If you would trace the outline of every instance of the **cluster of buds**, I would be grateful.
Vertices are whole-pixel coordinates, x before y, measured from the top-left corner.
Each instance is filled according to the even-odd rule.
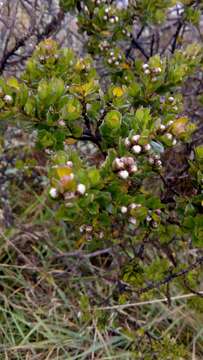
[[[172,96],[167,97],[163,96],[161,96],[160,99],[160,103],[164,105],[167,104],[165,105],[170,105],[170,109],[171,109],[175,112],[179,111],[178,110],[178,106],[176,104],[176,99]]]
[[[115,172],[117,172],[118,175],[121,179],[126,180],[129,176],[130,175],[136,173],[138,169],[137,166],[137,165],[133,157],[124,157],[118,158],[119,157],[115,158],[112,164],[112,167]]]
[[[122,55],[120,54],[116,55],[118,54],[114,54],[116,53],[112,50],[113,51],[110,51],[108,60],[108,64],[111,65],[119,66],[122,60]]]
[[[39,56],[39,60],[41,64],[45,64],[47,60],[49,60],[51,58],[55,60],[55,63],[59,58],[60,57],[59,54],[54,54],[50,55],[52,54],[48,54],[46,55],[41,55]]]
[[[81,225],[79,229],[81,233],[88,233],[89,234],[93,232],[93,227],[90,225],[82,224],[84,225]]]
[[[121,206],[120,210],[123,215],[127,215],[128,219],[128,222],[133,225],[136,225],[137,223],[136,217],[132,215],[132,212],[136,209],[140,208],[142,206],[141,204],[131,203],[131,204],[127,206],[129,207],[125,206]]]
[[[161,74],[162,70],[161,67],[158,67],[150,68],[148,64],[146,62],[142,67],[145,75],[147,75],[151,76],[151,80],[152,82],[156,82],[157,80],[157,76]]]
[[[122,29],[122,33],[128,37],[131,37],[131,33],[125,29]]]
[[[112,24],[118,23],[119,19],[120,18],[116,15],[114,15],[113,16],[111,7],[106,7],[105,10],[105,15],[103,17],[104,20],[110,22]]]
[[[92,240],[93,232],[93,227],[90,225],[89,225],[84,224],[80,226],[79,229],[80,233],[84,235],[87,241],[88,240]]]
[[[110,45],[107,40],[102,40],[104,41],[100,42],[99,47],[101,51],[105,51],[109,49],[110,47]]]
[[[170,140],[172,144],[173,145],[175,146],[177,142],[177,141],[173,134],[169,131],[171,126],[173,125],[174,121],[170,120],[166,125],[162,124],[159,125],[158,131],[168,139],[166,140]]]
[[[157,228],[158,227],[158,223],[154,220],[153,221],[152,215],[152,211],[150,210],[148,210],[148,215],[147,213],[146,220],[145,218],[147,224],[154,228]],[[161,215],[161,210],[159,209],[157,209],[153,212],[156,212],[154,213],[160,217]]]
[[[148,159],[149,164],[159,168],[160,170],[162,167],[162,162],[160,158],[160,155],[158,154],[151,154],[149,158]]]
[[[86,187],[84,184],[80,183],[76,185],[76,190],[74,191],[67,191],[63,192],[69,187],[69,184],[74,181],[75,176],[72,170],[73,165],[72,161],[67,161],[66,166],[69,171],[69,173],[60,177],[59,184],[59,188],[52,187],[49,192],[50,196],[55,199],[56,198],[59,196],[61,192],[63,193],[64,197],[65,200],[69,201],[73,199],[77,196],[81,196],[85,195],[86,191]],[[60,192],[60,188],[62,189]]]
[[[137,135],[133,135],[130,139],[129,137],[125,138],[124,142],[125,146],[127,149],[132,151],[136,155],[141,153],[142,152],[149,152],[151,149],[151,145],[148,143],[144,145],[139,145],[140,135],[136,134]]]
[[[80,233],[84,235],[85,235],[85,236],[87,240],[91,240],[93,236],[94,233],[94,237],[96,237],[100,239],[103,239],[104,237],[104,233],[103,231],[95,232],[92,225],[82,224],[79,228]]]

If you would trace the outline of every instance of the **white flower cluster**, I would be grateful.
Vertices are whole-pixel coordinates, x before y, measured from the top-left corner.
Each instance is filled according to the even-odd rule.
[[[162,168],[162,162],[160,158],[160,155],[158,154],[151,154],[149,158],[148,159],[149,164],[155,166],[159,168]]]
[[[64,193],[64,199],[67,200],[71,200],[77,196],[81,196],[85,195],[86,191],[86,187],[84,184],[80,183],[78,185],[77,183],[76,191],[69,191]],[[58,197],[60,193],[58,189],[54,187],[51,187],[49,191],[50,196],[54,199],[58,198]],[[60,180],[60,181],[63,186],[63,182],[65,183],[68,181],[72,181],[74,178],[74,173],[71,173],[71,174],[63,176]],[[66,165],[68,168],[72,168],[73,166],[73,165],[72,161],[67,161]]]
[[[163,105],[167,105],[171,108],[169,109],[175,111],[173,112],[178,112],[179,109],[177,105],[176,100],[173,96],[165,97],[166,96],[161,96],[160,98],[160,102],[162,105],[161,110],[163,107]]]
[[[140,135],[136,134],[137,135],[133,135],[130,139],[129,137],[125,138],[124,143],[126,148],[133,152],[135,154],[139,154],[144,151],[145,152],[147,152],[151,150],[151,145],[148,143],[142,146],[138,144],[138,143],[140,139]]]
[[[99,45],[100,50],[103,51],[104,51],[110,48],[110,45],[107,40],[103,40]]]
[[[110,51],[108,60],[108,64],[112,65],[119,66],[122,60],[122,55],[120,54],[116,55],[114,51],[112,51],[114,50]]]
[[[105,10],[105,15],[103,17],[104,20],[110,22],[111,24],[118,23],[119,19],[120,18],[116,15],[112,15],[112,8],[110,7],[106,7]]]
[[[174,121],[170,120],[166,125],[162,124],[159,125],[158,132],[159,132],[164,135],[167,139],[171,141],[172,145],[174,145],[174,147],[177,143],[177,141],[174,135],[169,131],[171,126],[173,125]]]
[[[117,172],[118,176],[122,179],[125,180],[130,176],[128,175],[132,174],[136,173],[138,169],[137,166],[137,165],[133,157],[124,157],[118,158],[119,157],[115,158],[112,164],[112,167],[115,172]]]
[[[150,68],[148,64],[146,62],[144,65],[143,63],[142,69],[143,67],[144,74],[148,76],[148,75],[151,76],[151,80],[152,82],[156,82],[157,80],[157,75],[160,75],[162,73],[162,69],[163,68],[159,67]]]
[[[141,204],[131,203],[130,205],[126,206],[121,206],[120,211],[123,215],[126,215],[129,223],[133,225],[137,225],[137,220],[135,215],[132,215],[133,212],[132,211],[141,207],[143,206]],[[147,224],[154,228],[157,228],[158,225],[156,221],[153,220],[152,216],[152,210],[148,210],[147,216],[146,216],[145,220]],[[156,209],[155,211],[156,215],[161,216],[161,211],[160,209]]]
[[[91,225],[84,224],[79,227],[79,229],[80,233],[84,234],[87,240],[92,240],[93,235],[95,236],[93,237],[98,237],[99,239],[103,239],[104,237],[104,233],[103,231],[95,232],[92,225]]]
[[[128,219],[128,222],[133,225],[136,225],[137,223],[136,217],[134,216],[132,216],[131,211],[137,208],[139,208],[143,205],[140,204],[132,203],[131,204],[127,206],[129,207],[125,206],[121,206],[120,210],[122,214],[126,214]]]

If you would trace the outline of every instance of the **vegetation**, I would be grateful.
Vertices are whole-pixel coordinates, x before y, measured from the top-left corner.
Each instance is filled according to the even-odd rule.
[[[83,58],[78,58],[71,49],[61,48],[51,38],[39,43],[20,78],[0,78],[0,117],[4,138],[1,145],[2,222],[1,239],[1,283],[0,326],[2,359],[177,359],[200,359],[203,352],[202,325],[203,201],[203,144],[192,141],[200,129],[187,112],[183,85],[202,71],[202,47],[198,42],[185,45],[182,31],[189,22],[198,27],[203,4],[195,1],[182,1],[175,34],[171,36],[167,47],[154,48],[156,41],[151,38],[150,51],[138,41],[145,28],[160,26],[165,23],[175,1],[100,1],[63,1],[60,5],[66,10],[76,11],[80,31],[85,34],[87,53]],[[138,36],[133,35],[136,20],[139,27]],[[21,141],[26,133],[29,141]],[[14,135],[21,139],[16,144]],[[201,102],[201,95],[196,100]]]

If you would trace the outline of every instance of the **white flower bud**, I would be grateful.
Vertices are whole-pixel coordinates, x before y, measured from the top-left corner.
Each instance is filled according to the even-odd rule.
[[[124,180],[126,180],[129,176],[129,174],[127,170],[122,170],[118,172],[119,177]]]
[[[105,9],[105,13],[108,14],[110,9],[108,7],[106,8]]]
[[[127,149],[130,148],[131,144],[131,143],[128,137],[126,139],[125,137],[124,144]]]
[[[138,154],[142,151],[142,149],[140,145],[134,145],[132,148],[133,153]]]
[[[149,164],[153,165],[154,163],[154,159],[151,157],[150,156],[148,160]]]
[[[150,144],[146,144],[145,146],[144,144],[144,150],[147,151],[151,150],[151,145]]]
[[[110,59],[108,59],[108,63],[111,64],[112,64],[112,60]]]
[[[132,210],[141,206],[138,206],[141,204],[131,203],[129,206],[129,210]]]
[[[139,140],[140,139],[140,135],[136,134],[138,135],[133,135],[131,139],[131,142],[132,144],[136,144]]]
[[[127,212],[128,210],[126,206],[122,206],[120,210],[122,214],[128,213]]]
[[[168,99],[170,103],[173,103],[174,101],[174,97],[170,96]]]
[[[93,231],[93,227],[91,225],[87,225],[85,229],[87,233],[91,233]]]
[[[125,157],[120,159],[123,159],[124,164],[127,166],[131,166],[135,164],[135,161],[133,157]]]
[[[159,227],[158,226],[157,222],[153,221],[152,224],[153,227],[155,228]]]
[[[160,130],[162,130],[162,131],[166,129],[166,126],[164,124],[160,124],[160,128],[159,126]]]
[[[119,61],[116,61],[115,64],[117,67],[119,65]]]
[[[169,126],[173,125],[173,121],[171,121],[173,120],[169,121],[167,125]]]
[[[172,140],[173,136],[171,133],[166,133],[165,135],[168,140]]]
[[[115,16],[115,21],[118,22],[119,20],[118,16]]]
[[[157,160],[159,161],[156,161],[156,165],[159,167],[163,166],[162,165],[162,161],[161,160]]]
[[[149,68],[149,65],[146,63],[142,65],[142,68],[145,70]]]
[[[99,238],[101,239],[104,238],[104,232],[102,230],[99,234]]]
[[[151,70],[148,69],[144,70],[144,74],[147,75],[151,74],[150,73],[150,71]]]
[[[174,139],[173,138],[172,145],[176,145],[177,143],[177,141],[178,140]]]
[[[71,161],[67,161],[66,164],[69,168],[72,168],[73,166],[73,162]]]
[[[109,19],[109,22],[113,24],[114,22],[115,24],[115,19],[113,17]]]
[[[58,197],[58,193],[57,189],[52,187],[49,191],[50,196],[55,199],[56,198]]]
[[[154,82],[158,81],[157,80],[156,76],[155,78],[154,76],[151,81]]]
[[[85,226],[83,225],[82,224],[79,228],[80,233],[83,233],[85,229]]]
[[[156,74],[160,74],[162,71],[163,70],[159,67],[155,68],[154,67],[154,71]]]
[[[112,164],[113,170],[124,170],[125,166],[123,160],[122,160],[119,158],[115,158]]]
[[[61,120],[58,121],[58,125],[62,127],[64,127],[66,125],[65,121],[61,119]]]
[[[110,53],[110,56],[114,56],[114,52],[112,50]]]
[[[4,100],[7,104],[11,104],[13,101],[13,100],[12,96],[8,95],[6,95],[4,96]]]
[[[103,18],[105,21],[109,18],[105,15],[104,14]]]
[[[137,222],[135,218],[133,217],[131,217],[128,219],[131,224],[136,225]]]
[[[132,174],[137,172],[138,170],[137,165],[132,165],[129,170],[130,174],[132,173]]]
[[[146,221],[149,222],[153,219],[148,215],[146,218]]]
[[[77,193],[81,194],[79,195],[84,195],[86,191],[86,186],[83,184],[78,184],[77,187]]]

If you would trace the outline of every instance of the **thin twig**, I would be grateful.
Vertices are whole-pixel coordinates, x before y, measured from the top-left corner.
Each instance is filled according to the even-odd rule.
[[[119,309],[123,309],[131,307],[135,307],[139,306],[156,304],[158,303],[167,302],[168,300],[168,298],[166,297],[164,298],[154,299],[152,300],[139,302],[133,303],[129,303],[121,305],[117,305],[102,307],[96,308],[96,310],[108,310]],[[193,293],[189,293],[187,294],[179,295],[171,297],[170,300],[170,301],[174,301],[178,300],[191,298],[197,296],[199,296]],[[199,291],[199,294],[203,295],[203,291]]]

